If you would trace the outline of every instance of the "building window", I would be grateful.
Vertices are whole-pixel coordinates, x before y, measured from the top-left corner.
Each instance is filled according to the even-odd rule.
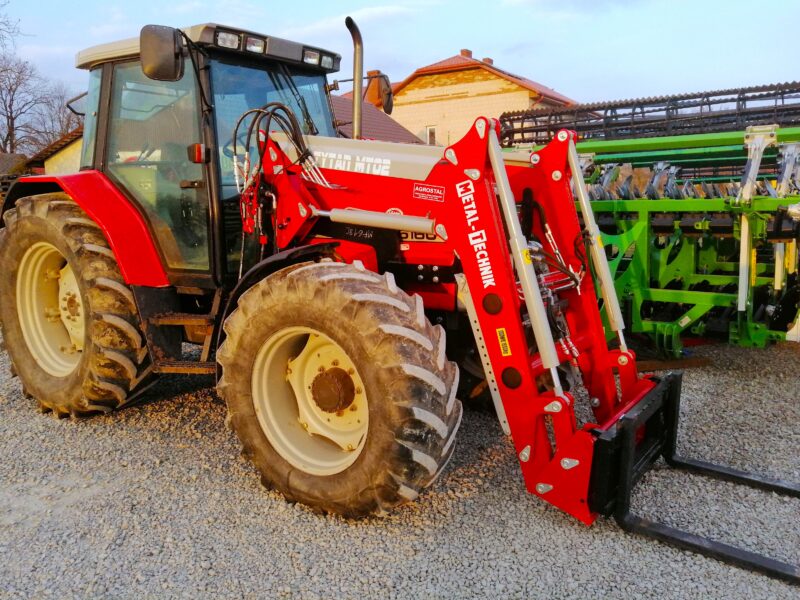
[[[436,145],[436,126],[426,126],[425,131],[425,138],[426,144],[431,145]]]

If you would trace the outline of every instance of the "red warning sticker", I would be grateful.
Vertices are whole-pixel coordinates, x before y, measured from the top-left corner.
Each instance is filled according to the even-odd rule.
[[[441,186],[419,183],[414,183],[412,194],[414,198],[423,200],[439,202],[443,202],[445,197],[445,187]]]

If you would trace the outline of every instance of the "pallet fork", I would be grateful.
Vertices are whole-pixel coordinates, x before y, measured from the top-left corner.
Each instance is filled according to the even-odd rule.
[[[619,420],[613,431],[600,432],[595,446],[596,458],[590,501],[593,509],[602,514],[613,517],[624,530],[641,535],[733,565],[760,573],[795,584],[800,584],[800,567],[717,541],[639,516],[631,512],[631,498],[635,485],[651,464],[660,456],[673,468],[800,499],[800,485],[769,478],[701,460],[679,456],[676,447],[680,407],[681,373],[670,373],[660,381],[659,386],[665,393],[654,393]]]

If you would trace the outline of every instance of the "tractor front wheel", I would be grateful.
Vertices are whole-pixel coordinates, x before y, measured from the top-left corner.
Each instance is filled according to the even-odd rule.
[[[456,395],[459,369],[445,358],[445,331],[428,323],[419,297],[410,297],[396,286],[390,274],[381,276],[354,265],[323,261],[288,267],[262,280],[240,297],[237,308],[225,322],[226,340],[216,355],[223,371],[218,389],[228,406],[230,423],[243,444],[243,453],[261,471],[263,484],[280,490],[286,497],[322,511],[355,517],[382,513],[411,500],[435,480],[451,456],[462,410]]]

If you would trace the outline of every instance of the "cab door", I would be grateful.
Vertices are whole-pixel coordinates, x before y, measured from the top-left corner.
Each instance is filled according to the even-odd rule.
[[[139,205],[146,216],[172,283],[194,279],[193,275],[207,278],[210,273],[209,232],[209,202],[205,166],[189,161],[188,146],[203,141],[197,83],[192,69],[186,69],[182,78],[174,83],[148,79],[143,73],[138,60],[113,64],[103,171]]]

